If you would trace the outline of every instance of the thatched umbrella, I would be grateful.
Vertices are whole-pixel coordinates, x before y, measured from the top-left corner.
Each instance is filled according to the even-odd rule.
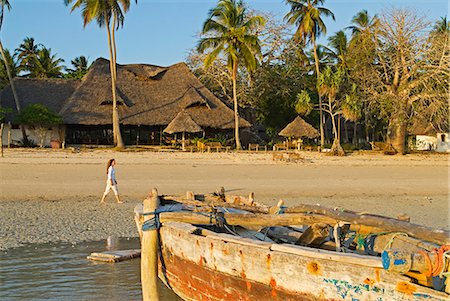
[[[185,150],[185,132],[192,133],[201,132],[202,128],[196,123],[186,111],[182,110],[176,116],[168,125],[163,131],[169,134],[182,133],[182,150]]]
[[[279,134],[281,136],[287,137],[304,138],[302,137],[311,138],[315,138],[319,136],[319,134],[317,130],[311,125],[305,121],[299,116],[297,116],[294,120],[285,127]]]

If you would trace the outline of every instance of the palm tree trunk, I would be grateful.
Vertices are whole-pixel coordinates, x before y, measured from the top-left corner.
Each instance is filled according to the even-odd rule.
[[[114,98],[115,96],[116,87],[117,79],[117,52],[115,40],[115,31],[116,17],[114,14],[114,17],[112,27],[112,36],[113,56],[112,60],[113,58],[114,86]],[[117,98],[115,101],[116,104],[113,109],[116,115],[115,124],[116,132],[117,144],[117,148],[121,149],[125,147],[122,137],[120,129],[120,120],[117,107]]]
[[[113,46],[111,34],[111,29],[108,21],[107,26],[108,40],[110,56],[110,67],[111,77],[113,105],[112,114],[113,131],[114,145],[119,148],[123,147],[123,140],[121,145],[119,145],[120,128],[118,126],[118,118],[119,120],[117,109],[117,104],[115,74],[114,55],[113,50],[114,46]],[[112,25],[114,31],[114,22]]]
[[[236,148],[237,150],[241,150],[241,145],[239,135],[239,117],[238,108],[237,95],[237,91],[236,87],[237,83],[236,82],[238,65],[237,61],[234,61],[233,64],[232,76],[233,86],[233,99],[234,105],[235,125],[235,132]]]
[[[319,101],[319,109],[320,121],[319,125],[320,127],[321,147],[323,150],[324,144],[324,135],[323,118],[322,101],[320,93],[318,93]],[[312,35],[313,49],[314,54],[315,64],[317,79],[318,80],[320,75],[319,60],[317,52],[317,48],[316,44],[315,37],[316,36]]]
[[[16,91],[11,72],[10,67],[5,54],[3,46],[1,40],[0,42],[0,51],[4,62],[12,92],[14,100],[18,114],[20,114],[21,110],[21,108],[18,96]],[[22,131],[23,141],[24,145],[28,145],[28,141],[24,125],[20,125],[21,133]]]

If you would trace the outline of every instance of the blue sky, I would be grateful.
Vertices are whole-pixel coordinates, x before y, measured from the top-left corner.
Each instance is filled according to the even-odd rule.
[[[138,0],[138,5],[133,4],[131,9],[126,16],[124,28],[119,30],[117,34],[118,63],[145,63],[165,66],[185,60],[188,51],[196,45],[198,32],[207,16],[208,10],[215,5],[216,0]],[[37,42],[51,48],[53,52],[64,59],[66,65],[70,65],[70,60],[77,56],[84,55],[91,61],[99,57],[108,57],[107,38],[105,29],[99,29],[95,22],[83,28],[80,10],[70,13],[70,9],[63,4],[63,0],[10,0],[13,9],[6,13],[1,34],[4,47],[11,49],[17,48],[25,37],[34,37]],[[444,0],[327,0],[324,6],[333,11],[336,17],[335,22],[330,19],[326,20],[329,35],[349,25],[351,18],[357,12],[363,9],[367,9],[371,15],[393,7],[411,8],[433,21],[442,16],[448,15],[448,1]],[[270,12],[281,19],[288,11],[288,6],[281,0],[246,0],[247,5],[257,10]]]

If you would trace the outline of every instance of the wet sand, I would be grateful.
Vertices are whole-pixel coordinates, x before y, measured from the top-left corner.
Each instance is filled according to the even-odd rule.
[[[273,162],[271,153],[253,153],[210,154],[159,152],[115,152],[103,150],[77,152],[44,150],[6,150],[4,158],[0,158],[0,248],[4,249],[26,243],[61,241],[72,242],[103,239],[109,236],[136,237],[132,212],[134,205],[143,200],[152,187],[157,187],[161,194],[184,194],[188,189],[197,193],[210,193],[222,186],[231,194],[246,195],[253,190],[258,201],[272,205],[282,198],[291,206],[302,202],[394,216],[402,212],[410,215],[412,222],[440,228],[449,229],[449,155],[424,155],[386,156],[379,154],[358,153],[342,158],[331,157],[316,153],[302,152],[303,160],[298,163]],[[117,161],[116,170],[120,192],[126,204],[115,204],[111,194],[105,206],[98,205],[105,185],[105,166],[107,159],[114,157]]]

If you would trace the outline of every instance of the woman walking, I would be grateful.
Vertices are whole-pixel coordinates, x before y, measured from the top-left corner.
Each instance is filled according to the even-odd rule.
[[[115,167],[114,169],[115,163],[115,159],[110,159],[107,164],[107,179],[106,188],[100,203],[105,203],[105,199],[108,194],[109,194],[110,190],[113,190],[114,193],[117,201],[117,203],[123,203],[120,199],[118,192],[117,183],[115,176]]]

